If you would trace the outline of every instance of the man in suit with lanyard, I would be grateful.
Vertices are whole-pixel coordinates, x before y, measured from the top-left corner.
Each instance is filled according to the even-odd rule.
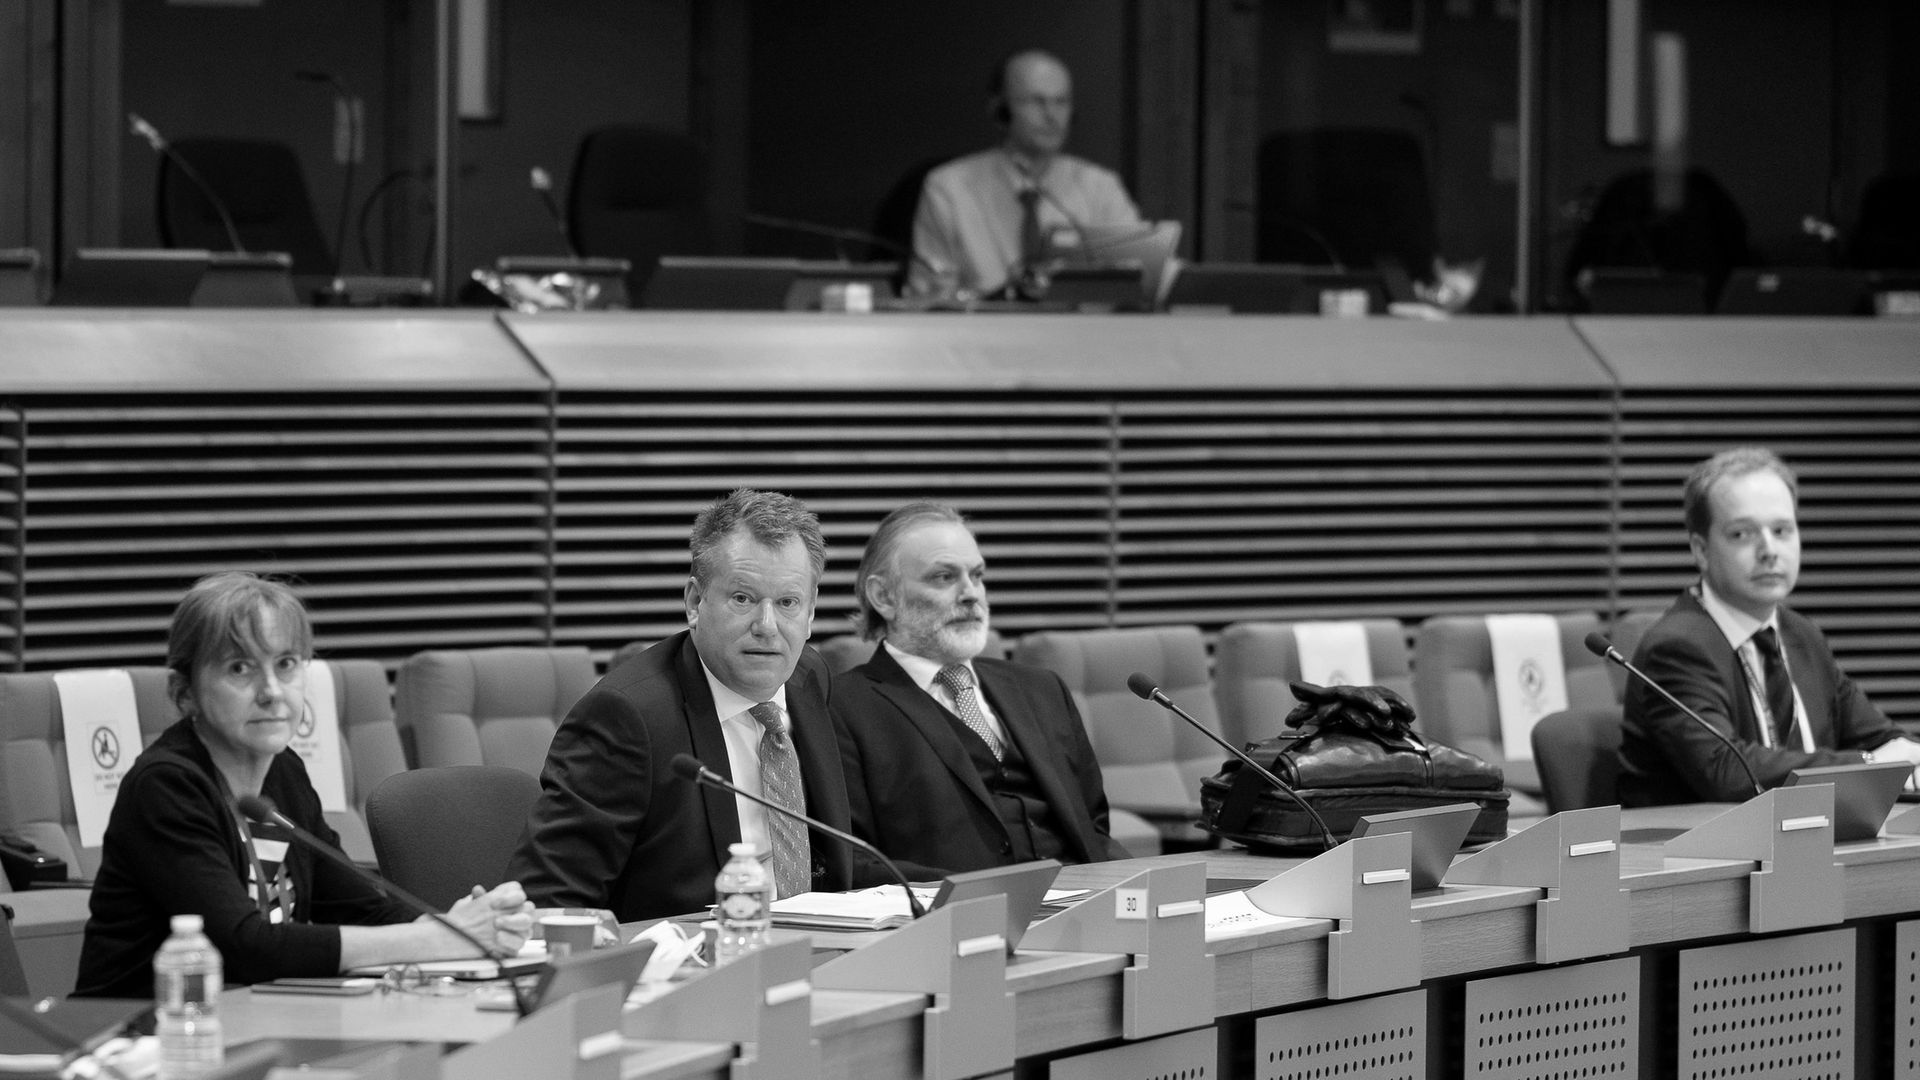
[[[1840,669],[1822,632],[1784,603],[1797,581],[1800,557],[1796,475],[1769,449],[1741,448],[1717,454],[1694,469],[1685,486],[1684,507],[1690,546],[1702,578],[1679,596],[1638,645],[1634,664],[1712,724],[1729,733],[1762,786],[1778,786],[1796,768],[1874,761],[1903,761],[1920,766],[1920,744],[1907,738]],[[1701,801],[1741,801],[1752,794],[1746,772],[1729,748],[1636,679],[1627,688],[1619,785],[1621,804],[1629,806]]]
[[[828,672],[818,654],[807,648],[826,551],[818,520],[797,498],[741,488],[711,505],[695,521],[691,539],[692,571],[684,593],[689,628],[611,670],[575,705],[555,734],[541,777],[542,791],[508,872],[538,905],[607,908],[623,922],[668,916],[708,907],[730,843],[746,841],[766,852],[779,896],[851,887],[851,865],[841,844],[812,844],[805,826],[729,793],[697,787],[670,768],[676,754],[691,754],[736,785],[844,829],[849,823],[845,789],[827,708]]]
[[[856,579],[863,636],[880,642],[868,663],[834,678],[832,712],[840,742],[854,831],[897,860],[910,877],[927,878],[1050,857],[1074,864],[1129,856],[1109,835],[1108,812],[1099,766],[1070,693],[1057,676],[1045,670],[979,656],[986,643],[989,619],[983,557],[961,514],[949,507],[922,502],[900,508],[884,519],[867,546]]]

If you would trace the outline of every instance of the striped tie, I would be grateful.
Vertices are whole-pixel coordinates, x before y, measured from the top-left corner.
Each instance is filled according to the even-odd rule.
[[[782,723],[782,711],[770,701],[753,705],[749,713],[764,729],[758,748],[762,794],[769,801],[797,813],[805,813],[804,789],[796,755]],[[784,814],[767,813],[767,826],[771,846],[773,871],[779,897],[791,897],[811,890],[811,856],[806,825]]]
[[[943,667],[936,676],[947,689],[955,701],[957,714],[964,723],[981,738],[997,760],[1003,759],[1004,751],[1000,740],[989,725],[981,711],[977,700],[971,669],[964,664],[954,663]]]

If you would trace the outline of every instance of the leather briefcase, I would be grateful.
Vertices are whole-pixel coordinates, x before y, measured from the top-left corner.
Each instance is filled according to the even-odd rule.
[[[1414,711],[1401,696],[1384,687],[1322,687],[1295,681],[1290,685],[1298,704],[1280,735],[1248,746],[1249,755],[1289,785],[1320,814],[1337,841],[1346,839],[1361,816],[1468,802],[1481,806],[1466,843],[1492,842],[1506,837],[1509,794],[1500,768],[1466,752],[1425,740],[1413,732]],[[1201,782],[1202,826],[1212,833],[1257,850],[1296,855],[1316,851],[1324,844],[1318,828],[1302,809],[1237,759],[1228,759],[1219,773]]]

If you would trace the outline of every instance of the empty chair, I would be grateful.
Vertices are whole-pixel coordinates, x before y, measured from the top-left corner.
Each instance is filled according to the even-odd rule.
[[[382,664],[368,659],[327,660],[323,663],[332,676],[344,753],[342,757],[349,808],[344,811],[326,811],[327,822],[339,835],[342,849],[358,862],[373,864],[375,854],[365,816],[369,794],[389,777],[406,771],[408,766],[392,705],[391,688]]]
[[[1642,168],[1623,173],[1607,183],[1598,196],[1570,251],[1564,274],[1575,295],[1585,295],[1577,285],[1583,270],[1622,267],[1648,268],[1668,274],[1699,275],[1704,286],[1700,310],[1708,310],[1717,299],[1732,268],[1753,263],[1745,217],[1727,189],[1711,175],[1697,168],[1686,171],[1679,206],[1668,209],[1657,204],[1653,170]]]
[[[199,173],[230,214],[242,245],[250,252],[284,252],[291,257],[293,274],[330,276],[335,273],[334,255],[318,224],[301,164],[293,149],[280,141],[230,138],[183,138],[172,143],[171,150]],[[230,251],[234,246],[219,212],[200,187],[182,173],[169,155],[160,156],[156,201],[160,236],[167,247]]]
[[[1261,143],[1258,155],[1257,260],[1263,262],[1372,267],[1381,259],[1391,260],[1416,277],[1428,272],[1437,247],[1433,202],[1420,141],[1408,131],[1383,128],[1328,128],[1272,133]]]
[[[1037,632],[1022,639],[1016,655],[1020,661],[1046,668],[1059,675],[1072,693],[1100,764],[1105,792],[1112,807],[1128,810],[1151,822],[1167,837],[1197,837],[1200,780],[1218,770],[1224,755],[1219,747],[1152,702],[1142,700],[1128,688],[1128,677],[1137,671],[1144,674],[1211,731],[1220,731],[1204,642],[1196,626],[1155,627]]]
[[[499,766],[467,765],[412,770],[391,776],[374,789],[367,801],[368,822],[381,873],[437,910],[444,910],[478,884],[489,889],[505,880],[506,866],[525,829],[527,818],[540,790],[539,781],[521,769]]]
[[[1500,703],[1495,685],[1493,643],[1486,616],[1437,616],[1422,623],[1415,645],[1413,676],[1416,712],[1427,736],[1505,767],[1509,787],[1532,794],[1539,791],[1538,779],[1532,764],[1530,743],[1513,749],[1503,745]],[[1555,614],[1568,709],[1618,705],[1618,700],[1602,659],[1585,649],[1584,638],[1599,627],[1599,617],[1589,612]]]
[[[427,650],[412,656],[400,667],[395,679],[395,716],[403,741],[412,739],[413,761],[421,768],[455,765],[504,765],[538,776],[556,727],[576,701],[593,685],[596,677],[590,654],[585,648],[501,647],[465,650]]]
[[[1287,684],[1296,680],[1322,684],[1328,672],[1304,673],[1298,624],[1290,622],[1247,622],[1233,624],[1223,629],[1215,648],[1215,693],[1223,734],[1237,745],[1255,742],[1276,735],[1297,703]],[[1410,657],[1404,628],[1394,619],[1375,619],[1335,625],[1351,627],[1364,636],[1371,676],[1364,682],[1387,687],[1410,701],[1413,696]],[[1356,679],[1343,678],[1331,680],[1355,685]],[[1330,624],[1305,624],[1310,635],[1314,626]],[[1310,656],[1314,639],[1309,638]]]
[[[696,142],[687,135],[635,124],[617,124],[594,129],[582,138],[574,162],[567,203],[567,232],[576,250],[584,256],[630,259],[629,296],[639,299],[661,255],[698,255],[710,253],[712,244],[707,198],[706,156]]]
[[[100,847],[82,847],[70,782],[63,711],[53,672],[0,674],[0,829],[12,832],[48,854],[65,861],[70,878],[90,881],[99,870]],[[142,732],[158,732],[178,716],[167,693],[167,670],[161,667],[128,667],[133,688],[136,712]]]
[[[1531,731],[1533,753],[1548,813],[1618,804],[1618,750],[1622,740],[1622,710],[1617,706],[1598,706],[1557,712],[1541,718]]]
[[[1856,267],[1879,269],[1920,269],[1920,173],[1883,174],[1870,182],[1862,194],[1859,216],[1852,232],[1849,261]]]

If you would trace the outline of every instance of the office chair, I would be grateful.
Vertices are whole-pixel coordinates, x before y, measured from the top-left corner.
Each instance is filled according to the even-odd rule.
[[[1871,181],[1863,192],[1859,216],[1853,228],[1849,255],[1850,265],[1870,269],[1920,269],[1920,173],[1882,175]]]
[[[919,160],[899,175],[876,207],[871,225],[872,234],[885,243],[869,245],[868,258],[876,260],[899,260],[907,257],[902,252],[911,252],[913,245],[913,227],[926,177],[930,172],[954,157],[950,153]]]
[[[1642,637],[1665,612],[1660,609],[1636,609],[1619,614],[1613,621],[1608,634],[1615,648],[1631,661]],[[1624,701],[1626,683],[1631,677],[1622,667],[1608,663],[1607,669],[1618,700]]]
[[[500,883],[540,790],[539,780],[517,767],[468,765],[420,769],[394,774],[374,789],[367,801],[368,822],[382,875],[441,911],[479,885],[489,889]]]
[[[171,149],[195,168],[228,208],[242,242],[250,252],[285,252],[291,257],[293,275],[330,276],[336,272],[335,258],[318,224],[300,161],[288,145],[274,140],[187,138],[174,141]],[[165,247],[231,251],[233,247],[217,210],[197,186],[180,173],[170,157],[162,155],[158,171],[156,205],[160,235]]]
[[[1278,735],[1297,702],[1287,684],[1303,678],[1294,622],[1244,622],[1227,625],[1217,640],[1215,650],[1215,693],[1223,734],[1237,746]],[[1366,638],[1372,684],[1390,688],[1411,702],[1413,696],[1410,657],[1404,628],[1394,619],[1358,620]]]
[[[1565,810],[1617,805],[1618,750],[1622,740],[1622,709],[1616,705],[1558,711],[1541,718],[1531,731],[1531,745],[1548,813],[1558,813]]]
[[[556,729],[569,710],[594,683],[596,676],[591,656],[585,648],[500,647],[462,650],[427,650],[410,657],[396,672],[394,694],[395,716],[403,744],[412,740],[413,759],[420,768],[460,765],[505,765],[537,777]]]
[[[1727,189],[1708,172],[1694,167],[1686,172],[1681,207],[1665,212],[1655,204],[1653,170],[1636,169],[1609,180],[1597,198],[1568,255],[1565,277],[1570,296],[1586,298],[1581,285],[1581,272],[1589,268],[1642,268],[1668,275],[1698,274],[1705,287],[1700,310],[1712,310],[1732,268],[1753,263],[1745,217]],[[1616,303],[1614,313],[1630,313]]]
[[[69,777],[63,711],[53,672],[0,674],[0,826],[67,864],[69,880],[91,881],[99,870],[101,848],[82,846]],[[167,693],[167,670],[158,666],[126,668],[133,685],[136,715],[143,735],[162,729],[178,716]]]
[[[575,250],[583,256],[630,259],[629,296],[640,298],[660,256],[710,254],[713,246],[708,208],[705,152],[687,135],[635,124],[619,124],[594,129],[582,138],[575,157],[566,207],[567,231]]]
[[[1104,790],[1113,809],[1129,811],[1154,825],[1162,838],[1183,843],[1203,841],[1198,829],[1200,781],[1218,770],[1223,755],[1219,747],[1158,705],[1137,697],[1126,682],[1134,671],[1146,674],[1191,715],[1217,733],[1220,728],[1204,641],[1195,625],[1037,632],[1020,640],[1017,659],[1055,672],[1071,692],[1101,768]]]
[[[1432,195],[1419,139],[1408,131],[1380,128],[1324,128],[1271,133],[1259,146],[1257,169],[1256,261],[1372,268],[1383,258],[1396,263],[1415,278],[1429,274],[1437,243]]]
[[[1423,621],[1416,640],[1413,664],[1416,715],[1429,737],[1504,767],[1510,789],[1536,795],[1541,789],[1534,764],[1507,753],[1502,736],[1498,696],[1493,677],[1492,639],[1484,616],[1436,616]],[[1599,628],[1599,617],[1587,612],[1556,614],[1569,709],[1618,706],[1618,699],[1604,662],[1584,647],[1585,635]]]

